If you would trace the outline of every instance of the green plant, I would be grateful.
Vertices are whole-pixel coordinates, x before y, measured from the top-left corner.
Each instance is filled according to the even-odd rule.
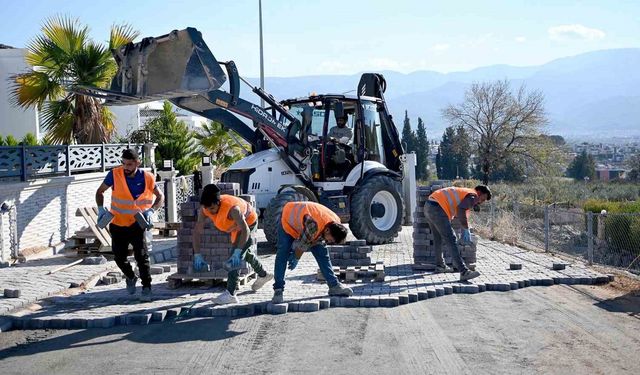
[[[28,146],[34,146],[38,145],[38,141],[35,135],[34,134],[29,132],[23,137],[20,143],[20,144]]]
[[[17,146],[19,145],[19,141],[12,135],[7,135],[5,139],[5,142],[7,146]]]
[[[162,165],[163,160],[173,160],[175,168],[183,175],[191,173],[194,171],[200,160],[194,140],[194,133],[189,130],[187,124],[183,121],[178,119],[174,111],[170,102],[165,101],[163,105],[163,110],[159,115],[145,124],[145,128],[149,133],[152,140],[158,144],[155,150],[158,167]]]
[[[42,112],[41,123],[47,131],[46,138],[52,143],[99,143],[108,141],[114,129],[114,115],[103,105],[99,99],[66,91],[66,87],[75,85],[107,87],[116,72],[117,67],[110,51],[133,41],[139,34],[127,25],[118,25],[112,26],[108,45],[97,43],[89,39],[89,28],[78,21],[65,17],[54,17],[45,20],[40,34],[27,46],[26,61],[33,69],[26,73],[18,74],[12,77],[11,97],[14,104],[24,108],[35,106]]]
[[[195,137],[198,141],[205,154],[211,156],[211,163],[219,169],[225,169],[235,162],[241,159],[244,155],[243,146],[238,144],[233,138],[234,132],[228,131],[218,122],[211,121],[202,125],[202,128],[194,133]],[[237,135],[235,138],[238,139]]]

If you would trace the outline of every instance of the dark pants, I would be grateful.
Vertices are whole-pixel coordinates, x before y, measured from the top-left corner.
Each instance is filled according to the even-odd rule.
[[[253,243],[251,236],[257,226],[257,222],[250,226],[250,235],[248,241],[242,249],[241,258],[251,265],[255,272],[261,277],[266,276],[266,272],[263,268],[261,263],[258,258],[257,255],[252,252],[250,248]],[[227,289],[231,295],[234,295],[239,287],[239,270],[235,270],[228,273]]]
[[[130,279],[135,277],[134,271],[127,259],[128,255],[128,247],[130,243],[133,247],[134,255],[139,270],[141,281],[143,287],[151,287],[150,267],[148,251],[144,238],[144,231],[136,222],[134,224],[128,227],[124,227],[110,224],[110,230],[112,238],[112,250],[115,256],[115,262],[126,277]]]
[[[427,201],[424,207],[424,212],[434,236],[436,263],[439,267],[445,265],[443,253],[443,245],[448,249],[451,255],[454,266],[461,272],[467,271],[468,269],[461,256],[458,248],[455,233],[451,225],[451,221],[442,208],[437,202]]]
[[[294,241],[293,237],[286,233],[281,224],[278,230],[277,249],[274,271],[274,290],[279,290],[284,289],[285,283],[285,275],[290,254],[295,250],[292,247]],[[333,271],[329,253],[327,249],[323,244],[312,246],[309,250],[315,258],[321,272],[330,288],[339,284],[339,282]]]

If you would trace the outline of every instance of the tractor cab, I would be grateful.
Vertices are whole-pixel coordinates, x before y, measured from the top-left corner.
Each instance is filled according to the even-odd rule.
[[[311,175],[314,182],[344,182],[356,166],[366,160],[379,163],[394,171],[399,172],[401,167],[399,156],[397,133],[380,100],[375,98],[358,98],[354,96],[334,95],[322,95],[283,101],[283,106],[300,121],[300,128],[296,130],[296,138],[311,158]]]

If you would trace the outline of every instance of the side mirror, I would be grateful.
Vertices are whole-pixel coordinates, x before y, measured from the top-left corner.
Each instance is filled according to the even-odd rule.
[[[346,117],[345,115],[343,103],[341,102],[335,102],[334,107],[334,111],[336,123],[338,122],[338,118],[339,119]]]

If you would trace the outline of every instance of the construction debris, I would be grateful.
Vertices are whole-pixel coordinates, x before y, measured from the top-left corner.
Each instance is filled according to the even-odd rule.
[[[344,245],[327,245],[327,249],[329,253],[332,265],[335,266],[341,266],[345,267],[352,266],[367,266],[371,264],[371,259],[370,255],[373,249],[372,246],[366,245],[366,240],[356,240],[354,241],[350,241]]]

